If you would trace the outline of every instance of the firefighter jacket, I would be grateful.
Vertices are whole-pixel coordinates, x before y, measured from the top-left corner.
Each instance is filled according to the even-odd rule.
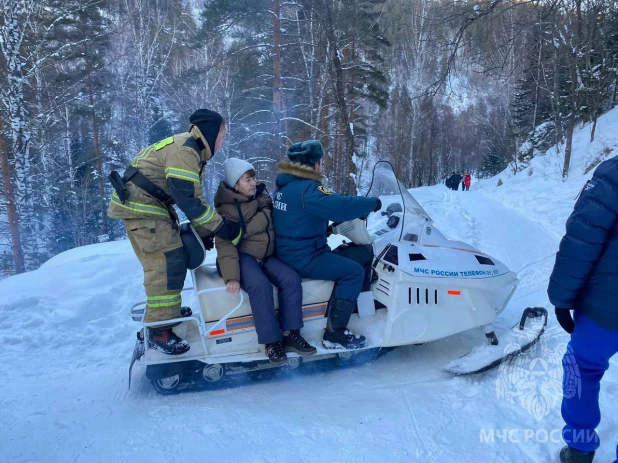
[[[203,168],[212,156],[210,149],[197,127],[193,126],[190,132],[174,135],[145,148],[134,158],[131,164],[157,186],[173,198],[174,202],[196,228],[201,236],[208,236],[218,231],[222,224],[222,219],[215,209],[206,203],[201,188],[201,176]],[[161,219],[169,219],[175,215],[169,208],[130,181],[127,183],[128,199],[123,204],[114,191],[108,211],[108,217],[116,219],[133,219],[138,218]],[[205,148],[200,150],[199,139]]]

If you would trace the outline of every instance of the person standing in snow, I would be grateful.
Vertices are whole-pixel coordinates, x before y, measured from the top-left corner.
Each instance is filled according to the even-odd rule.
[[[108,211],[108,217],[123,220],[131,245],[143,268],[146,297],[145,322],[157,322],[181,317],[181,291],[183,287],[187,269],[186,255],[179,232],[178,218],[173,208],[174,203],[187,216],[205,242],[208,248],[212,248],[212,235],[229,240],[236,244],[241,240],[242,230],[239,224],[223,218],[205,202],[201,187],[201,176],[204,166],[222,146],[227,132],[227,127],[221,115],[207,109],[200,109],[191,114],[189,131],[169,137],[144,149],[135,157],[122,178],[114,171],[110,177],[115,188]],[[189,344],[174,333],[171,324],[147,329],[147,338],[150,346],[168,355],[180,355],[190,350]]]
[[[456,172],[453,171],[451,176],[450,179],[450,189],[454,191],[455,189],[456,191],[457,180],[457,176]]]
[[[248,292],[259,344],[265,344],[265,351],[271,363],[281,365],[287,362],[286,352],[294,352],[300,355],[314,355],[317,351],[300,335],[300,330],[303,326],[301,277],[292,269],[274,256],[275,244],[275,233],[272,218],[273,204],[264,184],[256,182],[254,166],[245,160],[230,157],[224,163],[224,180],[220,184],[214,200],[217,211],[221,216],[244,225],[245,232],[241,243],[237,247],[229,240],[217,237],[215,241],[217,250],[217,263],[228,292],[238,294],[241,288]],[[274,306],[273,289],[271,283],[279,289],[279,321]]]
[[[457,171],[454,176],[452,182],[453,189],[454,191],[458,191],[459,190],[459,186],[462,181],[463,178],[460,172],[458,171]]]
[[[567,445],[560,452],[561,463],[591,463],[600,442],[595,429],[599,424],[601,417],[599,403],[600,382],[609,365],[609,359],[618,352],[618,248],[618,156],[600,164],[582,191],[566,224],[566,233],[561,242],[548,288],[549,300],[555,307],[556,319],[571,338],[562,362],[564,369],[562,415],[566,424],[563,429],[563,438]],[[618,446],[616,452],[616,463],[618,459]]]
[[[445,182],[445,184],[448,189],[452,189],[452,179],[454,175],[454,171],[450,176],[448,176]]]
[[[327,327],[323,336],[324,348],[336,348],[352,349],[365,347],[366,337],[347,331],[347,326],[367,277],[361,261],[371,261],[373,253],[368,247],[362,246],[342,250],[331,251],[327,244],[327,232],[329,221],[342,222],[366,216],[370,213],[381,209],[381,201],[377,198],[337,195],[322,185],[321,162],[324,152],[321,143],[315,139],[293,144],[287,148],[287,160],[280,163],[280,173],[276,180],[276,186],[273,217],[275,225],[277,257],[298,272],[302,277],[335,282],[334,297],[329,301],[327,311]]]
[[[466,173],[464,177],[463,178],[463,186],[462,191],[469,191],[469,190],[471,183],[471,177],[470,173]]]

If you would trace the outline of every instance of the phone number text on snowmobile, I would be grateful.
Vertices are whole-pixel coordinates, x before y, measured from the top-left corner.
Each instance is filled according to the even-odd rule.
[[[487,276],[494,276],[500,274],[499,270],[485,270],[463,271],[450,271],[430,269],[415,267],[414,269],[414,273],[418,273],[426,275],[436,276],[451,277],[464,277]]]

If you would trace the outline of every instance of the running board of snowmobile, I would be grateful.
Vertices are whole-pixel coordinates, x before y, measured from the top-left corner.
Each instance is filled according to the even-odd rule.
[[[443,368],[447,372],[457,375],[469,375],[482,373],[492,369],[510,360],[531,348],[540,338],[544,332],[548,319],[548,311],[543,307],[529,307],[524,310],[519,324],[514,326],[506,333],[500,337],[503,345],[488,345],[478,346],[464,356],[452,361]],[[525,327],[528,320],[534,321],[531,327]]]
[[[133,367],[136,361],[140,359],[144,355],[145,349],[143,337],[143,333],[141,340],[140,338],[141,330],[138,334],[138,338],[135,345],[130,365],[129,369],[129,373],[128,388],[130,391],[131,381],[131,376]]]

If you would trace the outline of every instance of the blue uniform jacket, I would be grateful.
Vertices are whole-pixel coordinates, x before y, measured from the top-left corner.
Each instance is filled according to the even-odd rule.
[[[276,180],[276,188],[274,195],[273,219],[276,237],[276,254],[278,258],[302,274],[303,268],[307,266],[312,259],[329,250],[326,234],[329,221],[342,222],[366,216],[374,210],[377,204],[376,199],[358,196],[342,196],[333,193],[322,185],[322,175],[308,167],[301,164],[283,161],[280,165],[280,173]]]
[[[604,328],[618,331],[618,156],[599,164],[592,178],[585,186],[566,224],[566,233],[561,242],[548,288],[549,299],[554,306],[559,308],[574,309]]]

